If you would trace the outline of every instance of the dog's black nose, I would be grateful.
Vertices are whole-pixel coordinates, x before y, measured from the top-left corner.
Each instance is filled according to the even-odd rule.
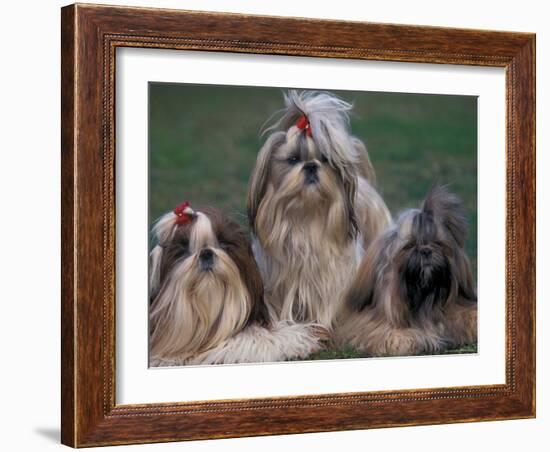
[[[205,248],[200,251],[199,256],[199,265],[201,270],[207,270],[211,269],[214,263],[215,255],[213,251],[209,248]]]
[[[318,170],[319,168],[317,164],[313,162],[307,162],[303,167],[303,169],[305,177],[305,184],[308,185],[314,185],[318,183],[319,181]]]
[[[317,170],[318,170],[318,166],[316,163],[312,162],[307,162],[303,167],[303,169],[306,173],[311,174],[316,174]]]
[[[431,249],[427,248],[422,248],[420,251],[421,256],[425,258],[430,258],[432,254],[432,253]]]

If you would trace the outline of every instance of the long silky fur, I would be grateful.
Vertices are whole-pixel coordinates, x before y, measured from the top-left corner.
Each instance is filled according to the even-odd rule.
[[[192,364],[259,362],[304,357],[321,348],[322,330],[316,325],[274,324],[265,306],[262,282],[245,233],[237,223],[229,220],[214,209],[208,208],[197,212],[191,224],[176,226],[176,214],[170,213],[163,216],[155,226],[153,231],[158,243],[151,252],[150,283],[150,366],[162,366]],[[211,271],[201,271],[198,254],[206,247],[215,254],[215,265]]]
[[[351,105],[331,94],[320,92],[299,92],[291,90],[285,96],[285,108],[280,119],[267,130],[270,134],[260,152],[249,183],[248,206],[249,219],[253,233],[253,248],[266,288],[266,300],[271,309],[280,319],[301,322],[314,321],[329,328],[342,299],[342,294],[351,281],[362,256],[364,248],[390,224],[389,212],[382,199],[373,186],[374,174],[365,145],[349,131],[349,112]],[[304,187],[304,167],[305,163],[317,164],[319,181],[315,187]],[[294,125],[302,114],[307,115],[312,131],[311,139]],[[292,166],[285,163],[291,155],[300,155],[300,163]]]
[[[238,270],[225,253],[217,251],[217,259],[223,262],[218,266],[223,270],[215,275],[207,275],[199,279],[196,269],[196,257],[184,261],[173,271],[165,282],[150,312],[151,329],[151,355],[154,359],[161,356],[177,356],[185,360],[196,354],[216,346],[236,332],[241,330],[247,321],[251,300],[238,274]]]
[[[158,293],[161,277],[161,266],[163,258],[163,246],[170,241],[176,230],[176,215],[172,212],[168,212],[158,219],[154,226],[152,231],[157,243],[153,248],[150,254],[149,286],[150,302]]]
[[[420,209],[411,209],[404,212],[395,223],[369,247],[335,324],[335,338],[338,345],[351,345],[366,356],[407,355],[439,352],[448,348],[477,341],[477,299],[468,258],[463,248],[465,243],[467,224],[460,200],[441,186],[433,186]]]
[[[301,324],[284,321],[278,321],[267,327],[256,324],[252,324],[236,334],[230,337],[212,349],[188,359],[170,358],[155,361],[155,365],[162,366],[221,364],[257,363],[266,362],[278,362],[293,359],[303,359],[322,348],[321,339],[328,337],[323,328],[313,323]]]

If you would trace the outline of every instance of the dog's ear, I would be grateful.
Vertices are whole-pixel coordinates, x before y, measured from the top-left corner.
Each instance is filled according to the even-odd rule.
[[[257,323],[263,325],[267,325],[269,322],[268,312],[264,297],[264,287],[262,278],[253,255],[252,249],[248,245],[248,257],[242,271],[245,276],[246,285],[249,291],[252,302],[252,307],[248,322],[249,323]]]
[[[346,305],[352,310],[358,312],[373,304],[375,300],[375,294],[381,259],[384,248],[385,242],[381,236],[380,238],[371,243],[363,259],[352,283],[346,295]]]
[[[466,217],[461,199],[456,195],[448,191],[447,187],[435,183],[430,189],[423,204],[423,211],[432,214],[450,233],[460,248],[464,248],[468,226]]]
[[[345,195],[344,199],[347,218],[347,228],[348,236],[352,238],[356,237],[358,230],[359,232],[358,220],[355,209],[356,201],[357,185],[355,177],[349,177],[343,180],[343,184]]]
[[[149,298],[151,303],[157,295],[160,287],[162,255],[163,253],[162,247],[160,245],[156,245],[152,250],[150,254],[150,267],[149,290]]]
[[[253,170],[249,181],[248,190],[247,209],[249,222],[253,232],[255,230],[255,222],[258,210],[266,190],[269,176],[270,164],[273,152],[285,142],[286,136],[285,132],[274,132],[267,140],[261,149],[258,155],[255,166]]]
[[[255,259],[253,253],[248,235],[241,225],[235,221],[213,210],[209,210],[209,214],[210,218],[215,218],[215,221],[218,239],[225,244],[224,250],[235,264],[239,271],[241,280],[245,285],[251,300],[250,313],[248,319],[248,323],[256,322],[262,324],[268,324],[268,318],[267,310],[264,299],[264,288],[262,278]]]
[[[370,160],[369,154],[367,149],[365,145],[361,140],[356,137],[351,137],[351,142],[357,155],[359,172],[361,176],[368,180],[371,185],[374,186],[376,185],[376,178],[374,169]]]
[[[152,230],[153,237],[157,243],[150,253],[150,260],[149,291],[150,301],[152,301],[157,295],[160,288],[162,271],[163,247],[174,235],[176,226],[175,223],[176,217],[173,212],[168,212],[158,219]]]
[[[456,269],[453,269],[457,284],[457,288],[459,299],[473,302],[477,302],[477,294],[474,285],[470,262],[464,250],[459,250],[456,259]]]

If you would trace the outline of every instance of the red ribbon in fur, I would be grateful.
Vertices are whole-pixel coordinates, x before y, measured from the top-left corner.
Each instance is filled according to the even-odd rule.
[[[186,201],[174,208],[173,213],[177,216],[176,223],[177,225],[181,225],[186,224],[192,221],[193,216],[187,212],[183,212],[189,207],[190,207],[190,202]]]
[[[304,114],[297,120],[296,125],[300,130],[305,130],[308,137],[312,137],[312,133],[311,126],[309,120],[305,114]]]

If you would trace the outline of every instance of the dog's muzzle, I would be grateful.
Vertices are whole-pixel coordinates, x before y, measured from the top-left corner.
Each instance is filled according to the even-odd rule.
[[[304,165],[302,169],[303,169],[305,176],[305,183],[306,185],[315,184],[319,182],[318,170],[319,168],[317,164],[313,162],[309,162]]]
[[[199,256],[199,267],[201,271],[207,271],[212,269],[214,265],[216,256],[214,252],[209,248],[205,248],[200,251]]]

